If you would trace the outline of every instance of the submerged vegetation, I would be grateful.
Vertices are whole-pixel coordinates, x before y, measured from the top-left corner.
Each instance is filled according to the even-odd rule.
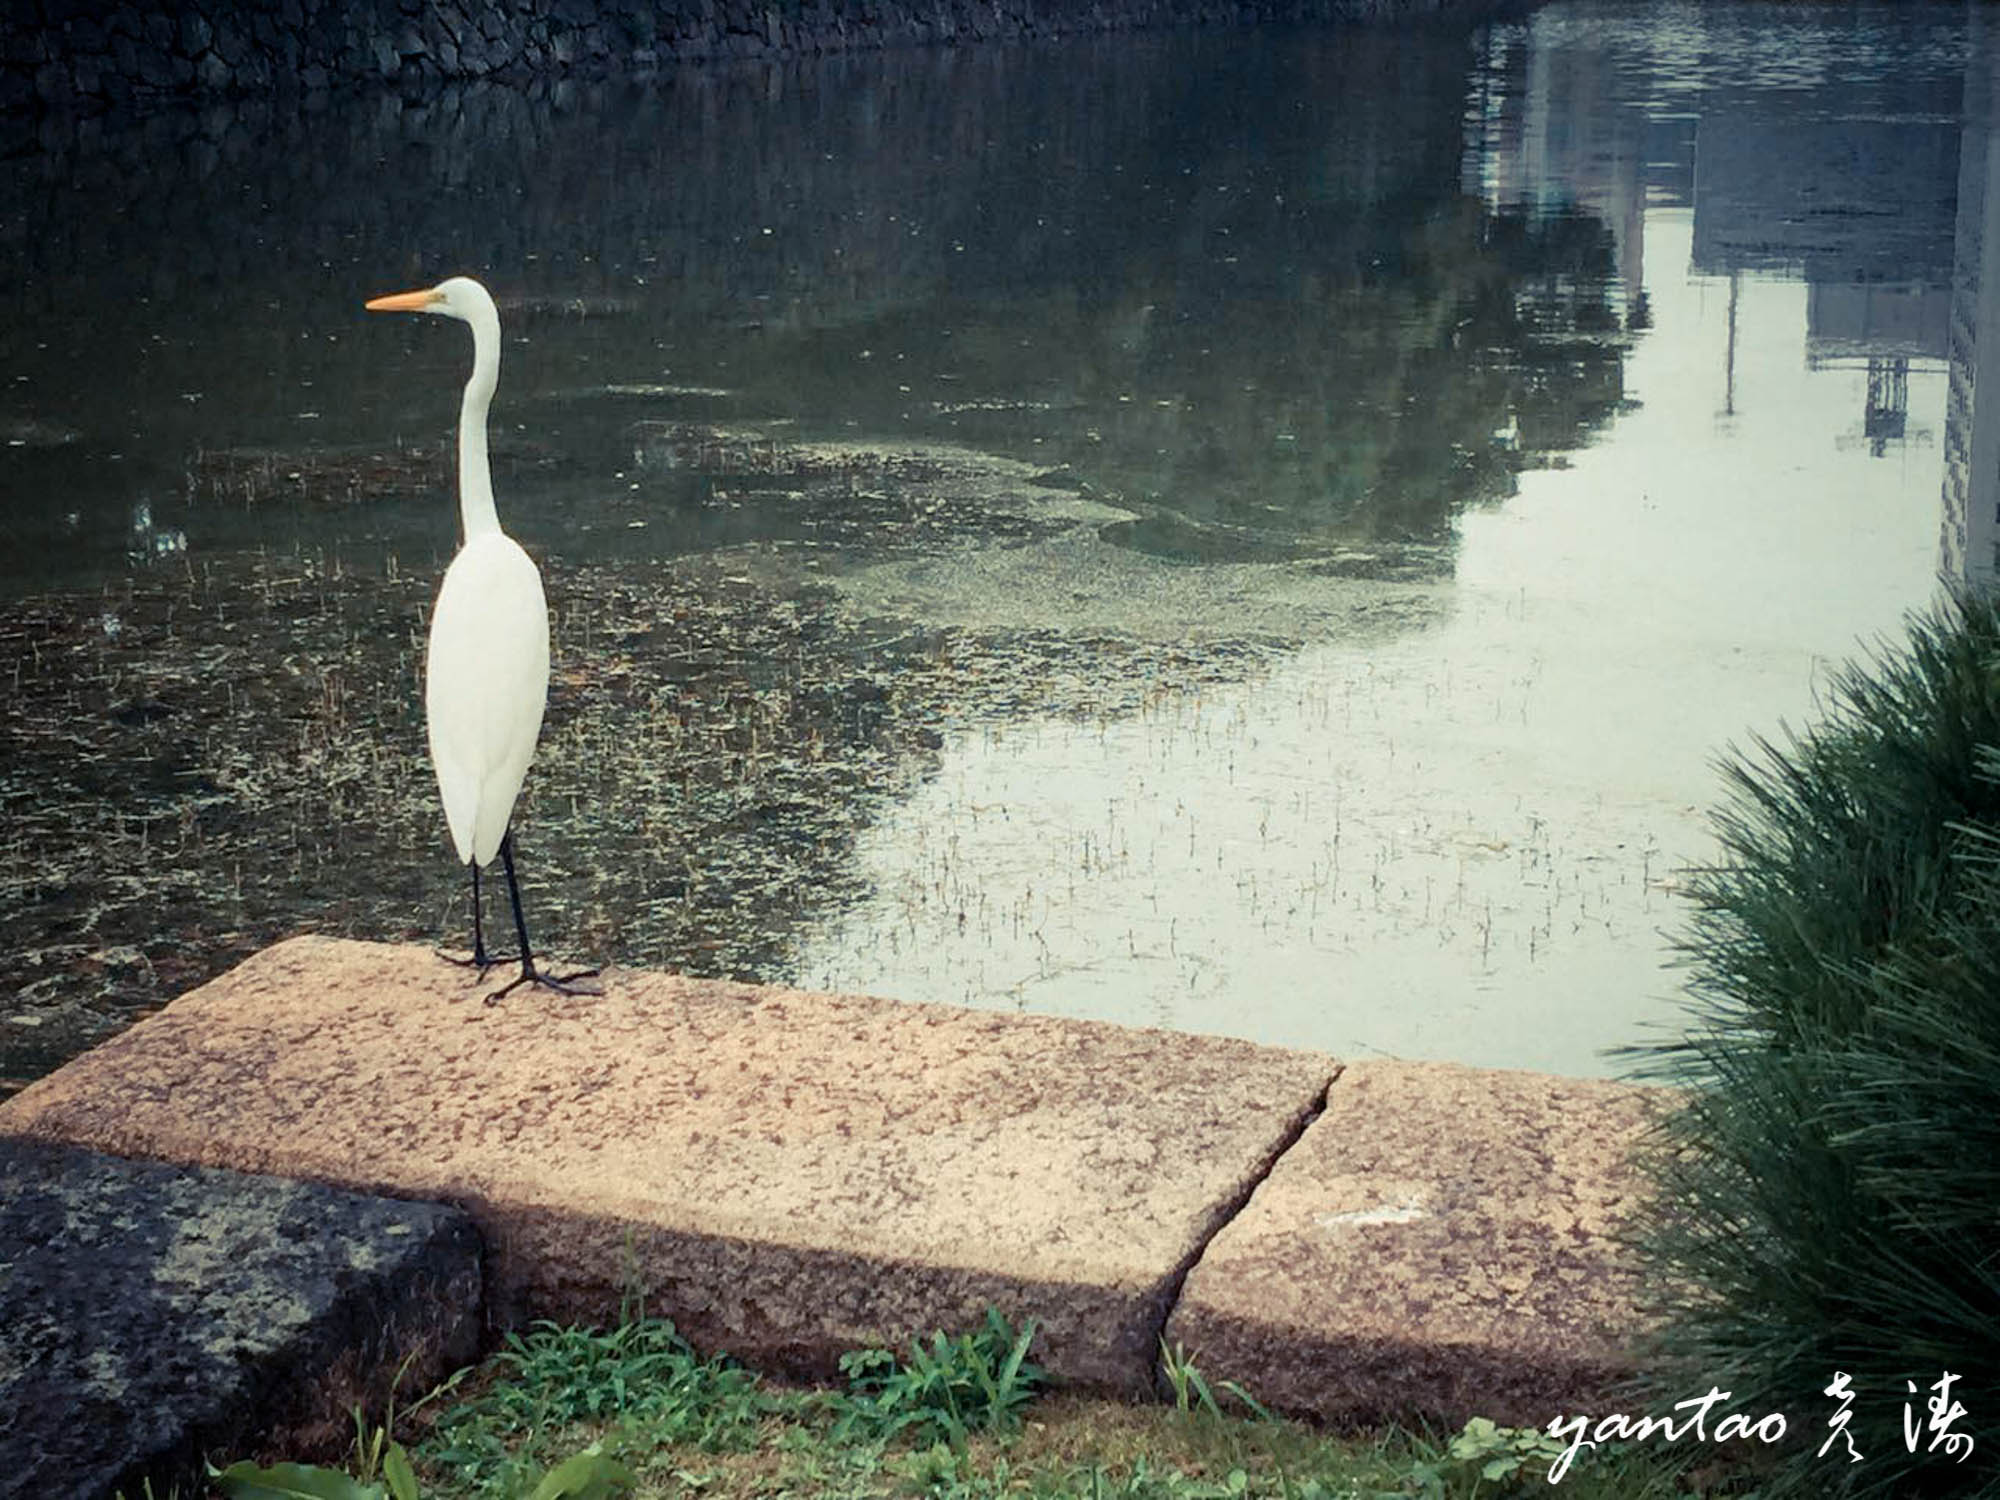
[[[36,596],[0,607],[0,648],[12,668],[0,708],[0,883],[18,988],[0,1024],[0,1094],[302,925],[377,940],[459,940],[465,899],[445,842],[422,732],[418,678],[433,575],[396,562],[359,567],[323,551],[191,557],[174,551],[99,596]],[[1270,645],[1107,639],[1079,659],[1078,642],[1051,632],[932,629],[862,617],[797,563],[724,549],[670,562],[549,563],[556,643],[548,715],[520,811],[526,894],[557,949],[704,975],[779,979],[797,922],[854,894],[843,854],[884,799],[930,771],[944,734],[1033,708],[1088,719],[1259,670]],[[896,513],[925,526],[925,501],[908,493],[936,473],[876,474],[877,536],[894,546]],[[786,481],[852,487],[854,465]]]
[[[1908,643],[1836,679],[1822,725],[1729,766],[1735,797],[1720,822],[1725,858],[1696,881],[1700,914],[1686,944],[1697,1023],[1686,1039],[1656,1049],[1648,1071],[1692,1089],[1654,1164],[1659,1194],[1645,1231],[1666,1326],[1658,1377],[1675,1400],[1719,1384],[1744,1404],[1826,1433],[1830,1454],[1793,1443],[1768,1481],[1770,1496],[1992,1494],[2000,1480],[2000,1264],[1994,1256],[2000,1165],[2000,600],[1962,596],[1913,622]],[[1845,1442],[1825,1425],[1852,1404]]]

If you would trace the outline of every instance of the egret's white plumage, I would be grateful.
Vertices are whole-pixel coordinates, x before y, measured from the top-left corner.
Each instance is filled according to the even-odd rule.
[[[446,572],[433,610],[425,662],[425,698],[429,745],[454,849],[473,874],[474,962],[483,968],[489,964],[480,930],[479,869],[499,856],[506,868],[523,965],[522,981],[549,983],[533,966],[513,868],[508,825],[537,742],[546,702],[549,673],[549,631],[545,598],[538,568],[523,549],[500,528],[491,485],[485,424],[498,377],[500,338],[497,310],[485,287],[471,278],[453,277],[430,289],[374,299],[366,304],[370,310],[427,312],[456,318],[471,326],[475,362],[463,395],[458,432],[462,544]]]
[[[536,744],[544,712],[549,668],[549,639],[545,601],[539,571],[520,546],[501,531],[469,537],[448,568],[434,607],[425,665],[425,696],[429,744],[451,837],[461,862],[484,867],[496,858]]]

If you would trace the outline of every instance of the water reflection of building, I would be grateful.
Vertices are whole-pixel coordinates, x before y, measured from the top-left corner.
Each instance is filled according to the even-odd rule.
[[[2000,392],[2000,287],[1983,284],[1980,251],[2000,233],[2000,150],[1993,150],[1995,23],[1980,9],[1927,17],[1915,38],[1900,32],[1898,66],[1885,67],[1866,17],[1768,26],[1759,6],[1707,9],[1670,3],[1645,6],[1549,6],[1522,23],[1488,29],[1464,184],[1493,210],[1506,204],[1594,213],[1612,227],[1629,299],[1638,294],[1642,211],[1668,205],[1692,210],[1692,272],[1723,279],[1769,274],[1807,283],[1805,357],[1809,368],[1865,371],[1863,407],[1849,441],[1878,455],[1925,434],[1909,420],[1910,375],[1949,367],[1944,560],[1952,573],[2000,571],[2000,398],[1983,414],[1995,433],[1979,435],[1975,397],[1983,354],[1990,386]]]
[[[1870,101],[1866,117],[1824,116],[1841,102],[1791,101],[1770,92],[1725,97],[1703,115],[1696,141],[1693,262],[1698,273],[1735,276],[1748,272],[1779,274],[1808,284],[1805,356],[1810,368],[1865,368],[1865,404],[1854,440],[1878,456],[1909,436],[1907,391],[1911,368],[1941,369],[1947,353],[1952,225],[1955,208],[1959,129],[1954,99],[1949,113],[1939,113],[1943,100],[1913,85],[1911,97]]]
[[[1994,71],[2000,63],[1993,26],[1975,9],[1971,16],[1974,45],[1966,73],[1949,325],[1949,381],[1947,394],[1940,564],[1945,575],[1987,589],[2000,577],[2000,275],[1987,262],[1986,249],[2000,244],[2000,142]],[[1989,397],[1982,405],[1978,398],[1983,388]]]
[[[1866,397],[1859,440],[1877,457],[1908,436],[1908,377],[1912,368],[1942,370],[1948,348],[1951,296],[1949,286],[1913,282],[1899,283],[1810,283],[1807,306],[1807,362],[1813,369],[1861,367],[1866,369]]]
[[[1465,160],[1464,185],[1491,213],[1525,210],[1535,215],[1586,214],[1603,222],[1611,233],[1615,273],[1624,292],[1628,325],[1643,324],[1643,213],[1654,184],[1654,131],[1642,113],[1620,99],[1612,57],[1599,48],[1547,45],[1534,23],[1489,27],[1485,37],[1485,56],[1475,84],[1475,133]]]

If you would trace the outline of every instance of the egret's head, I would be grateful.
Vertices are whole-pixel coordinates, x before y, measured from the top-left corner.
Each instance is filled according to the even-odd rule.
[[[470,322],[480,313],[491,316],[494,306],[490,295],[479,282],[467,277],[452,277],[427,290],[415,291],[375,298],[364,304],[368,310],[425,312],[447,316]]]

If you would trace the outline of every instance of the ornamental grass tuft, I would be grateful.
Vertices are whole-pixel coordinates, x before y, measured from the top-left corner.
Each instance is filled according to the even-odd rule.
[[[1653,1396],[1672,1402],[1721,1386],[1736,1410],[1786,1413],[1792,1435],[1774,1451],[1764,1496],[2000,1495],[2000,602],[1958,593],[1910,622],[1908,641],[1837,677],[1816,728],[1730,758],[1719,864],[1695,877],[1696,915],[1682,943],[1694,1016],[1685,1035],[1638,1051],[1639,1075],[1690,1087],[1649,1161],[1659,1193],[1639,1232],[1661,1321]],[[1843,1403],[1827,1390],[1843,1373],[1853,1394],[1848,1443],[1828,1425]],[[1942,1405],[1932,1406],[1945,1373],[1956,1376]]]

